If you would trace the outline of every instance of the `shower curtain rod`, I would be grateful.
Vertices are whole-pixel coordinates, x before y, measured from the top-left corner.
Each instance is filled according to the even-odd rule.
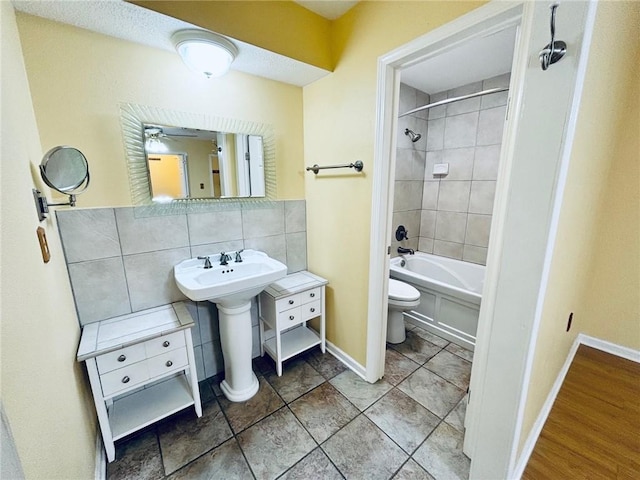
[[[399,118],[424,110],[454,102],[467,99],[479,96],[507,91],[510,89],[507,87],[500,87],[496,88],[489,89],[479,92],[469,94],[458,97],[451,98],[443,100],[419,107],[399,115]]]

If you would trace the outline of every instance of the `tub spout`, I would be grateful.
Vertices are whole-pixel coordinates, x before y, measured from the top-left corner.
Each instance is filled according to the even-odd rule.
[[[413,249],[401,247],[397,247],[399,248],[397,250],[399,254],[407,254],[414,255],[415,253],[415,251]]]

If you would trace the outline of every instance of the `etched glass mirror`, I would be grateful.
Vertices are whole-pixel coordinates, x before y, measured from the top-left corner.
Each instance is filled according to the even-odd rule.
[[[200,114],[188,113],[132,104],[121,104],[121,119],[133,205],[140,206],[197,202],[215,205],[227,202],[258,202],[276,199],[275,152],[275,142],[272,128],[268,125]]]

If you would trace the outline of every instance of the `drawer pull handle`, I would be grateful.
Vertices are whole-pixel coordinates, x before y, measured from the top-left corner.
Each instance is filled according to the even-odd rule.
[[[124,362],[126,360],[126,356],[123,354],[122,354],[117,358],[118,362]]]
[[[290,315],[289,318],[290,320],[294,320],[296,318],[292,315]]]
[[[126,376],[122,378],[122,383],[126,383],[125,384],[129,382],[130,381],[130,377],[128,376]]]
[[[287,302],[291,305],[294,304],[294,300],[290,300]]]
[[[170,346],[170,342],[168,341],[164,341],[162,345],[164,346],[162,347],[166,347]]]
[[[310,297],[312,298],[315,297],[315,293],[310,293]]]
[[[166,366],[169,367],[171,367],[173,364],[174,363],[170,360],[166,362]]]
[[[315,312],[315,308],[311,308],[310,310],[312,313]]]

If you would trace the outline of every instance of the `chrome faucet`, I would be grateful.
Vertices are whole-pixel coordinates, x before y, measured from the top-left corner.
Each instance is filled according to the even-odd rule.
[[[399,254],[407,254],[414,255],[415,253],[415,251],[413,249],[401,247],[399,246],[397,250]]]
[[[220,265],[228,265],[228,261],[231,260],[231,256],[227,254],[224,253],[226,252],[221,252],[220,255]]]
[[[243,261],[241,254],[244,250],[245,249],[240,249],[242,250],[236,251],[235,262],[238,263]]]
[[[201,260],[205,260],[204,267],[205,269],[209,269],[212,268],[212,264],[211,264],[209,256],[198,256],[197,258]]]

